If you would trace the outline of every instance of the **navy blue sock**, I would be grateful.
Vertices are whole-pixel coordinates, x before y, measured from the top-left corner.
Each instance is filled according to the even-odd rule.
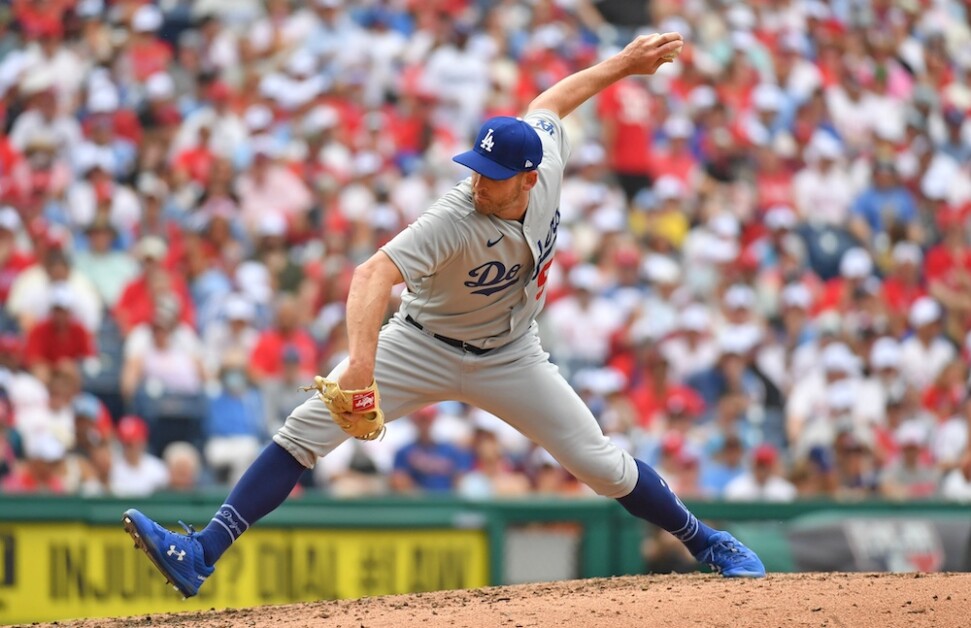
[[[681,541],[688,548],[692,555],[696,555],[706,548],[708,539],[716,531],[698,520],[694,515],[690,513],[680,500],[656,472],[644,462],[635,459],[638,470],[638,479],[634,489],[627,495],[616,500],[631,514],[656,525],[669,532]]]
[[[306,468],[289,453],[275,442],[271,442],[245,472],[224,503],[217,511],[207,526],[197,537],[202,545],[205,562],[210,566],[214,564],[236,539],[254,523],[278,507],[290,494]]]

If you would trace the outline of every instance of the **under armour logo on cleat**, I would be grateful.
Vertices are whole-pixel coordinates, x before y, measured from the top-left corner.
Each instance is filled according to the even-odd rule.
[[[177,550],[174,545],[170,545],[170,547],[166,554],[169,556],[176,556],[178,561],[182,561],[186,553],[186,550]]]

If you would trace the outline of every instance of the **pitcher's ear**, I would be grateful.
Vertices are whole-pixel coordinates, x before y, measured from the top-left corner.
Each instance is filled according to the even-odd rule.
[[[523,190],[527,191],[533,188],[537,184],[538,180],[538,171],[535,170],[524,173],[523,182]]]

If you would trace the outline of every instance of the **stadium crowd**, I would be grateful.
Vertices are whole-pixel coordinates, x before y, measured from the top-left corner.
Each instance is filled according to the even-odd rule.
[[[645,32],[676,30],[689,42],[681,58],[649,78],[618,82],[567,120],[573,149],[562,197],[556,259],[541,328],[545,345],[611,437],[653,465],[683,497],[786,501],[803,497],[971,500],[969,364],[971,360],[971,12],[957,0],[594,1],[345,0],[11,0],[0,11],[0,491],[135,495],[232,483],[306,394],[297,390],[345,355],[344,304],[352,270],[466,173],[452,162],[486,116],[517,113],[545,87]],[[585,494],[556,462],[494,416],[445,402],[394,423],[382,442],[349,441],[320,463],[304,484],[340,495],[449,490],[471,498],[534,493]]]

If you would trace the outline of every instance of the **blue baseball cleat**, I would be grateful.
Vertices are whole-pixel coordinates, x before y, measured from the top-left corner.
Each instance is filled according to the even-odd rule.
[[[196,595],[200,587],[209,575],[213,574],[214,568],[205,564],[202,546],[195,537],[195,533],[190,526],[180,522],[186,530],[186,535],[171,532],[135,509],[130,509],[124,512],[123,523],[125,529],[135,542],[135,547],[144,551],[151,561],[175,588],[187,598]]]
[[[766,576],[764,565],[755,553],[740,542],[728,532],[720,531],[710,537],[708,547],[694,557],[700,562],[706,563],[716,572],[726,577],[762,578]]]

